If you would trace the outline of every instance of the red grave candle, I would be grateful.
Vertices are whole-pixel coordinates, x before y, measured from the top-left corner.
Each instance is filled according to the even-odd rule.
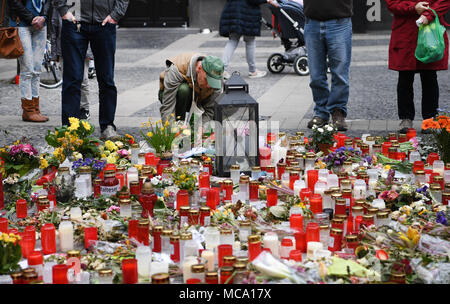
[[[318,170],[308,170],[307,173],[308,188],[312,191],[310,192],[314,192],[314,188],[316,183],[318,179]]]
[[[277,205],[278,197],[278,193],[276,189],[272,189],[270,188],[266,190],[267,196],[267,207],[275,206]]]
[[[218,264],[219,268],[222,267],[223,261],[223,257],[226,256],[233,255],[233,250],[232,245],[228,244],[220,244],[222,245],[218,245]]]
[[[8,229],[8,219],[6,218],[0,218],[0,232],[7,233]]]
[[[4,208],[4,197],[3,180],[3,174],[4,173],[0,172],[0,210]],[[1,160],[0,162],[0,168],[3,167]]]
[[[414,128],[408,128],[407,132],[406,136],[407,134],[407,139],[410,140],[412,138],[416,137],[417,132],[416,131]]]
[[[427,163],[431,166],[433,165],[434,161],[439,160],[439,154],[434,152],[430,152],[432,153],[429,153],[427,159]]]
[[[355,225],[354,230],[355,232],[359,232],[361,224],[363,223],[363,217],[361,216],[356,216],[355,219]]]
[[[122,266],[123,284],[135,284],[139,281],[138,280],[137,259],[126,259],[122,260]]]
[[[69,267],[65,264],[57,264],[59,265],[54,265],[52,268],[52,272],[53,284],[68,284],[68,275],[67,277]]]
[[[218,191],[213,188],[211,188],[207,193],[207,200],[206,204],[210,209],[214,210],[216,209],[217,201],[217,196],[219,195]],[[220,200],[220,197],[219,198]]]
[[[177,193],[177,198],[176,196],[177,201],[176,206],[177,204],[177,210],[180,211],[180,207],[183,206],[189,206],[189,195],[188,191],[184,189],[180,189]]]
[[[209,226],[210,222],[210,214],[211,210],[209,207],[205,206],[200,208],[200,225],[205,226]]]
[[[21,239],[19,242],[22,252],[22,256],[25,258],[27,258],[30,253],[34,251],[35,238],[32,237],[32,236],[24,234],[21,235]]]
[[[56,253],[56,241],[55,226],[51,223],[45,223],[41,228],[41,241],[43,254],[46,255]]]
[[[227,201],[231,202],[231,198],[233,193],[233,184],[232,180],[225,180],[223,183],[223,187],[225,191],[224,201]]]
[[[210,174],[207,172],[201,172],[199,176],[199,187],[200,189],[205,188],[210,188]]]
[[[290,217],[290,228],[295,230],[303,232],[303,216],[300,214],[292,214]]]
[[[319,194],[312,194],[310,200],[310,209],[313,214],[320,213],[322,213],[322,196]]]
[[[20,199],[16,201],[16,214],[17,218],[26,218],[27,214],[27,201],[24,199]]]
[[[319,224],[314,222],[309,222],[306,226],[305,232],[306,236],[305,237],[306,243],[311,242],[320,242],[320,231]]]
[[[284,163],[278,163],[277,166],[278,180],[281,180],[281,177],[283,173],[285,173],[286,164]]]
[[[257,201],[259,198],[259,182],[257,181],[251,181],[249,185],[249,200],[252,201]]]
[[[180,260],[180,237],[178,236],[171,236],[170,239],[171,252],[170,256],[171,260],[175,262],[179,262]]]
[[[138,242],[143,244],[146,246],[150,245],[149,244],[149,221],[144,219],[145,220],[140,220],[138,223]]]
[[[153,252],[161,252],[161,236],[163,228],[162,226],[154,226],[152,230],[153,244]]]
[[[97,227],[85,227],[84,230],[84,234],[85,248],[89,248],[91,245],[95,244],[98,239],[97,232]]]
[[[292,191],[294,189],[294,185],[295,181],[300,179],[299,174],[298,172],[294,171],[295,172],[290,172],[289,177],[289,186]]]
[[[133,238],[137,240],[138,230],[138,220],[134,220],[130,219],[129,221],[128,219],[128,233],[129,239],[131,239]]]
[[[389,149],[392,145],[392,143],[390,142],[384,142],[382,145],[382,154],[386,156],[388,156],[388,153]]]
[[[33,241],[33,248],[35,247],[36,241],[36,230],[34,226],[26,226],[24,230],[26,236],[27,235],[31,237],[32,237]]]
[[[155,159],[155,155],[152,153],[146,153],[145,156],[145,164],[148,165],[154,165]]]
[[[296,249],[301,251],[301,252],[305,253],[307,248],[306,245],[306,236],[305,232],[300,231],[295,233],[294,232],[295,241],[296,239],[295,245],[296,243]]]
[[[313,192],[313,191],[309,189],[311,188],[302,188],[300,191],[300,199],[303,201],[307,199],[310,200],[311,196],[311,195]]]
[[[250,262],[254,260],[262,251],[260,236],[258,235],[250,235],[248,238],[248,254],[249,260]]]
[[[328,246],[328,250],[333,252],[336,251],[340,251],[342,248],[342,244],[343,230],[335,228],[332,228],[330,232],[329,242]]]
[[[299,262],[303,261],[302,260],[302,252],[299,250],[291,250],[289,255],[289,259]]]

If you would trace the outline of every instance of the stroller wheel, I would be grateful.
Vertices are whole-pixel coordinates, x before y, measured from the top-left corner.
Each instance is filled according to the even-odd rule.
[[[268,58],[267,65],[268,70],[273,73],[280,73],[284,70],[285,66],[283,62],[283,59],[282,54],[278,53],[274,53]]]
[[[301,57],[297,57],[294,62],[294,69],[297,74],[301,76],[305,76],[309,75],[309,73],[308,58],[305,56],[299,56]]]

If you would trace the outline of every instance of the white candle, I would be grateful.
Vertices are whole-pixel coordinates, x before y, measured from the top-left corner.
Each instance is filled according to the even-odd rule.
[[[263,239],[264,247],[270,249],[273,256],[274,255],[275,257],[279,257],[279,245],[278,236],[276,233],[272,232],[267,232],[266,234],[265,232]]]
[[[318,182],[321,182],[326,183],[327,181],[327,180],[329,173],[327,169],[319,169],[318,172]]]
[[[450,170],[446,170],[445,172],[444,170],[444,181],[445,183],[449,183],[450,181]]]
[[[70,209],[70,219],[73,220],[82,220],[82,212],[80,207],[74,207]]]
[[[139,181],[138,171],[137,168],[133,167],[130,167],[127,171],[127,176],[128,188],[130,188],[130,183],[134,181]]]
[[[69,221],[62,221],[59,226],[59,235],[60,247],[61,251],[66,252],[73,249],[74,242],[73,229],[72,223]]]
[[[146,280],[150,278],[150,270],[152,258],[152,252],[149,246],[139,246],[136,250],[136,255],[138,271],[139,276]]]
[[[319,194],[323,195],[325,190],[326,190],[327,186],[327,184],[323,182],[317,182],[315,185],[314,189],[314,193],[317,194]]]
[[[215,268],[215,255],[213,251],[207,250],[203,250],[205,251],[202,251],[201,257],[205,259],[206,261],[206,267],[208,271],[213,271]]]
[[[306,188],[306,185],[304,181],[302,180],[296,180],[294,183],[294,194],[295,196],[299,196],[300,194],[300,192],[302,188]]]
[[[182,268],[183,274],[183,282],[186,283],[188,279],[189,279],[192,277],[191,266],[198,263],[198,261],[196,257],[192,256],[189,256],[184,259],[184,260]]]
[[[205,246],[207,250],[214,250],[220,243],[220,234],[219,230],[215,227],[207,227],[204,234],[205,242]]]
[[[315,251],[318,250],[322,250],[323,248],[323,244],[320,242],[308,242],[307,245],[307,258],[314,259]]]
[[[150,276],[154,274],[161,273],[168,273],[169,271],[169,265],[168,263],[163,261],[164,262],[151,262],[150,271]]]
[[[433,172],[439,173],[440,176],[443,176],[444,174],[445,166],[444,162],[440,160],[437,160],[433,162]]]
[[[367,187],[365,181],[363,180],[356,180],[354,185],[353,194],[354,198],[357,199],[365,199],[366,197],[366,191]]]
[[[339,180],[337,175],[335,174],[329,174],[327,178],[327,186],[328,188],[339,187]]]
[[[386,208],[385,203],[386,202],[382,199],[374,199],[372,203],[372,207],[380,209],[382,209]]]

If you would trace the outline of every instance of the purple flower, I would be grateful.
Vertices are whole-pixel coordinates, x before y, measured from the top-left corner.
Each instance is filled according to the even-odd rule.
[[[365,161],[369,164],[373,163],[372,162],[372,158],[370,156],[366,156],[365,159]]]
[[[421,188],[417,188],[416,191],[417,193],[426,194],[428,188],[429,187],[425,185]]]
[[[437,213],[437,215],[436,222],[441,224],[445,226],[448,226],[448,222],[446,217],[443,211],[441,211]]]
[[[341,164],[342,163],[338,160],[335,160],[334,162],[334,166],[340,166]]]

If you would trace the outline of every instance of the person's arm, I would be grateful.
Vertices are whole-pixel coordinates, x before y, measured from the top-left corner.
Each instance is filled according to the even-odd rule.
[[[115,5],[112,12],[110,12],[110,16],[117,22],[124,16],[127,10],[129,4],[129,0],[117,0],[115,3]]]
[[[170,118],[170,114],[175,113],[176,99],[177,92],[179,87],[184,80],[184,79],[174,64],[166,69],[164,79],[164,87],[161,104],[160,110],[162,122]]]
[[[69,7],[67,4],[67,0],[53,0],[53,5],[57,10],[62,18],[63,17],[68,13]]]
[[[418,14],[415,7],[417,3],[417,1],[392,0],[386,0],[387,7],[389,11],[391,11],[394,15],[403,16],[417,16]]]
[[[448,0],[438,0],[430,5],[430,8],[434,10],[439,17],[441,17],[447,13],[450,9],[450,1]],[[433,21],[435,17],[434,13],[430,10],[427,10],[421,14],[424,16],[428,19],[429,23]]]
[[[19,17],[19,19],[27,23],[27,24],[31,24],[33,20],[33,19],[37,16],[32,13],[23,5],[21,1],[17,0],[8,0],[8,5],[10,9],[11,13],[12,12]]]
[[[214,119],[214,114],[215,102],[216,98],[220,95],[220,90],[214,90],[214,92],[202,103],[202,107],[204,111],[203,115],[202,116],[202,124],[204,125],[209,121]]]

